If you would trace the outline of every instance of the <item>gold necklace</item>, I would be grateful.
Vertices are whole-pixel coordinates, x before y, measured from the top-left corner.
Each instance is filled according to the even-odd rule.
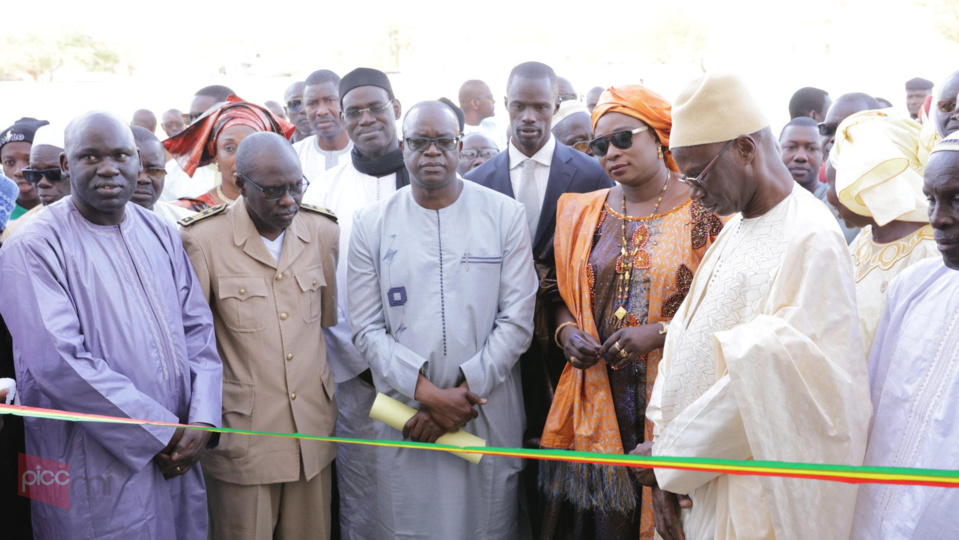
[[[616,270],[620,277],[617,289],[617,301],[618,307],[614,313],[616,320],[613,324],[619,326],[628,313],[626,306],[629,296],[631,285],[632,268],[649,268],[649,254],[644,249],[645,254],[642,261],[637,261],[640,251],[648,240],[649,234],[647,223],[641,223],[637,229],[631,250],[627,248],[629,242],[626,230],[627,212],[625,192],[623,192],[621,228],[622,233],[621,252],[617,262]],[[668,186],[669,172],[667,168],[664,184],[653,210],[647,218],[647,222],[657,213]]]
[[[226,197],[221,188],[221,185],[216,185],[216,192],[218,196],[225,204],[229,205],[234,203],[236,199],[231,199]]]

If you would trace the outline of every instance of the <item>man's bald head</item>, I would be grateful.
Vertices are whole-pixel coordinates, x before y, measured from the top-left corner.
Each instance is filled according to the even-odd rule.
[[[941,84],[937,100],[931,108],[931,114],[935,119],[938,132],[944,138],[959,130],[959,106],[957,106],[957,98],[959,98],[959,71],[955,71]]]
[[[161,126],[168,138],[176,135],[185,130],[186,126],[184,121],[182,112],[176,109],[171,109],[164,112],[161,118]]]
[[[591,113],[596,106],[601,95],[604,90],[602,87],[597,86],[590,89],[587,94],[586,99],[586,106],[590,113]]]
[[[190,106],[189,119],[191,124],[193,122],[207,110],[218,103],[226,101],[229,96],[236,94],[231,88],[221,85],[211,85],[202,88],[196,92]]]
[[[274,240],[292,223],[298,211],[306,185],[299,159],[291,144],[281,136],[272,132],[256,132],[244,138],[237,147],[235,167],[237,188],[243,197],[247,212],[261,236]]]
[[[264,102],[264,106],[269,110],[277,117],[286,120],[287,118],[286,114],[285,109],[282,105],[277,102],[272,100],[267,100],[269,101]]]
[[[441,115],[451,122],[450,126],[455,137],[459,132],[459,124],[458,119],[452,109],[447,105],[440,101],[425,101],[416,104],[408,111],[404,119],[402,127],[404,138],[412,131],[420,120],[420,113],[424,111],[440,111],[445,114]]]
[[[144,109],[139,109],[134,114],[130,126],[139,126],[151,132],[155,132],[157,125],[157,118],[152,111]]]
[[[137,178],[140,165],[137,148],[131,128],[115,116],[102,112],[90,112],[77,117],[68,124],[64,132],[65,149],[60,159],[61,169],[70,176],[72,199],[83,217],[97,225],[115,225],[123,222],[125,205],[130,200],[137,185]]]
[[[237,173],[245,175],[253,175],[262,174],[266,168],[270,168],[282,163],[291,161],[299,164],[298,156],[289,141],[278,134],[271,132],[256,132],[245,137],[237,147],[236,154],[235,169]]]
[[[567,79],[563,77],[557,77],[558,90],[557,103],[570,100],[577,100],[578,96],[571,82]]]
[[[495,101],[489,87],[485,82],[478,80],[467,80],[460,88],[458,96],[460,107],[464,112],[464,123],[467,125],[476,126],[485,119],[494,116],[495,112]]]
[[[866,110],[873,110],[882,108],[879,102],[873,97],[862,92],[842,94],[829,108],[825,118],[821,125],[820,131],[823,156],[827,159],[835,140],[835,133],[842,121],[854,114]]]

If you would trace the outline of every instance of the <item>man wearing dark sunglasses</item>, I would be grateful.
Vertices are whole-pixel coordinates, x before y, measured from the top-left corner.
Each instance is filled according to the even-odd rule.
[[[296,126],[296,130],[291,140],[294,143],[301,141],[313,134],[314,130],[307,116],[304,104],[304,95],[305,81],[297,81],[287,88],[284,95],[284,108],[288,120]]]
[[[213,309],[217,344],[224,365],[223,424],[227,427],[332,436],[336,414],[333,377],[328,365],[321,327],[336,324],[336,265],[339,229],[334,215],[300,202],[307,185],[298,158],[287,140],[273,132],[259,132],[245,137],[236,149],[235,178],[241,197],[231,207],[221,206],[182,221],[181,237],[205,296]],[[330,538],[332,461],[336,451],[333,444],[268,437],[254,439],[224,434],[217,449],[202,457],[209,497],[211,539],[219,540],[238,537],[303,536]]]
[[[526,62],[513,68],[507,82],[506,108],[510,119],[510,139],[505,150],[482,165],[466,174],[467,179],[516,199],[526,207],[527,224],[532,242],[532,252],[542,287],[540,291],[539,312],[535,318],[543,326],[535,331],[536,336],[552,336],[555,331],[553,307],[561,301],[556,288],[553,242],[556,223],[557,200],[563,193],[584,193],[614,185],[596,159],[559,143],[551,133],[552,119],[558,108],[558,80],[553,68],[538,62]],[[552,389],[558,381],[565,359],[562,351],[550,339],[534,340],[520,361],[527,421],[524,445],[538,447],[552,400]],[[534,536],[538,536],[541,510],[536,484],[537,466],[531,461],[523,472]]]
[[[0,241],[6,241],[20,227],[38,215],[48,206],[71,194],[71,187],[68,176],[61,174],[59,158],[64,146],[62,129],[48,124],[37,129],[30,150],[29,165],[21,170],[22,178],[34,187],[41,203],[17,219],[8,223],[7,227],[0,236]]]
[[[686,298],[672,320],[646,416],[659,432],[650,452],[657,457],[704,457],[746,460],[805,461],[861,466],[871,410],[865,357],[859,329],[851,257],[831,213],[810,193],[798,186],[780,157],[778,144],[765,117],[743,81],[733,75],[707,74],[684,89],[673,105],[670,148],[690,187],[690,196],[721,215],[734,214],[702,260]],[[688,494],[693,502],[678,523],[677,500],[669,496],[653,497],[657,517],[678,525],[658,532],[665,538],[711,538],[718,531],[735,530],[740,537],[829,538],[852,527],[856,487],[833,482],[767,483],[756,477],[732,477],[658,469],[654,470],[661,494]],[[817,514],[815,521],[804,518],[811,509]]]

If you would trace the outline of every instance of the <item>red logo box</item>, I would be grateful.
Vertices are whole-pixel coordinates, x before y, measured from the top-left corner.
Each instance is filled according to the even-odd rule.
[[[19,461],[18,476],[19,480],[18,495],[69,510],[70,506],[70,475],[69,464],[20,453],[18,457]]]

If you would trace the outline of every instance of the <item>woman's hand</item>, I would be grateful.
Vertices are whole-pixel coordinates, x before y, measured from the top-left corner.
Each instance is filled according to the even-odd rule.
[[[560,337],[564,345],[564,353],[567,360],[574,368],[581,369],[587,369],[593,366],[599,361],[600,357],[599,351],[601,347],[597,340],[587,333],[575,327],[571,326],[563,329]]]
[[[665,341],[665,334],[658,333],[662,330],[662,325],[656,324],[634,327],[622,328],[613,333],[605,342],[599,352],[599,356],[604,357],[613,369],[618,369],[641,358],[653,350],[662,347]]]

